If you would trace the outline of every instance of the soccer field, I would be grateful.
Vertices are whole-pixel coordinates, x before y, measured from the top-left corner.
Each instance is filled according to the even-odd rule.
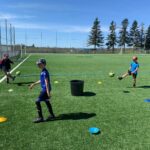
[[[101,150],[146,150],[150,149],[150,103],[145,103],[143,99],[150,98],[150,67],[149,63],[150,57],[149,55],[138,55],[140,65],[139,74],[137,80],[137,88],[132,88],[132,78],[129,77],[121,81],[117,80],[117,76],[127,71],[132,57],[131,55],[85,55],[79,54],[75,55],[65,54],[36,54],[38,55],[33,55],[15,71],[21,71],[21,75],[17,77],[15,81],[8,85],[4,82],[0,86],[0,116],[8,117],[8,121],[4,123],[0,123],[0,150]],[[28,85],[32,82],[38,80],[40,71],[37,67],[35,63],[39,58],[45,58],[47,61],[47,68],[51,74],[52,92],[52,97],[51,102],[56,116],[60,116],[61,119],[54,121],[35,124],[31,122],[37,115],[35,105],[35,101],[40,91],[40,86],[35,87],[32,91],[28,89]],[[80,79],[85,81],[84,92],[92,92],[97,95],[88,96],[75,97],[71,96],[70,87],[70,80],[74,79]],[[94,126],[101,129],[101,133],[97,135],[91,135],[88,130],[89,128]],[[44,118],[48,117],[48,112],[45,103],[42,103]],[[115,72],[115,77],[110,78],[107,74],[111,71]],[[8,92],[9,89],[13,89],[13,92]],[[57,84],[53,83],[58,80]],[[98,82],[102,82],[102,84],[98,84]]]

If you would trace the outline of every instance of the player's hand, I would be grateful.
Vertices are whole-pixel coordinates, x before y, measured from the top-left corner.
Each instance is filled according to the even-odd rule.
[[[47,94],[50,99],[51,97],[51,93],[49,93]]]
[[[33,89],[34,85],[35,84],[31,84],[29,87],[29,89]]]

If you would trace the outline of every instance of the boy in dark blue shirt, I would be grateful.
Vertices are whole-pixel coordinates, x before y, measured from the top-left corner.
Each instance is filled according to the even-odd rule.
[[[129,75],[132,75],[134,81],[133,82],[133,87],[136,87],[136,80],[138,73],[139,65],[138,61],[138,57],[137,56],[133,56],[132,60],[133,60],[130,65],[130,67],[127,73],[126,73],[122,76],[117,78],[120,80],[121,80]]]
[[[53,112],[52,107],[49,101],[50,97],[51,88],[50,79],[49,73],[46,68],[46,61],[45,59],[41,59],[36,63],[38,67],[42,70],[40,76],[40,80],[32,84],[31,83],[30,89],[32,89],[35,85],[40,84],[41,84],[41,89],[42,89],[38,98],[36,101],[36,105],[39,117],[33,122],[36,123],[43,122],[44,120],[42,112],[41,104],[40,104],[43,100],[46,104],[48,109],[51,116],[50,116],[45,120],[47,121],[56,119],[55,118],[55,116]]]

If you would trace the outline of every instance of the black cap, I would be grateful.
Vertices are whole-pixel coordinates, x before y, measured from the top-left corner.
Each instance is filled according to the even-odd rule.
[[[42,58],[40,59],[36,62],[37,65],[42,64],[46,65],[46,60]]]

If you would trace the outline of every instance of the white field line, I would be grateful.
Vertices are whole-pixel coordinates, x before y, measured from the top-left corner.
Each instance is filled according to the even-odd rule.
[[[14,71],[24,63],[31,55],[30,55],[26,58],[14,68],[9,72],[12,73]],[[6,76],[4,76],[1,80],[0,78],[0,83],[2,83],[6,78]]]

